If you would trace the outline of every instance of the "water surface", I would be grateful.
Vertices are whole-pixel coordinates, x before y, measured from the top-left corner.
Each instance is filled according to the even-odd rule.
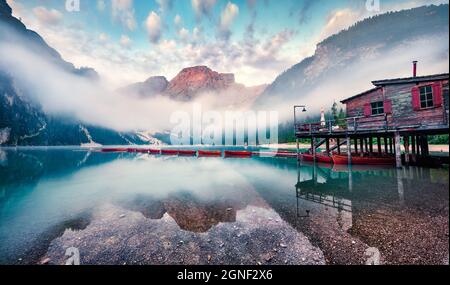
[[[0,264],[34,264],[46,259],[48,263],[65,264],[65,250],[70,247],[79,248],[81,263],[87,264],[364,264],[374,253],[379,253],[379,262],[390,264],[437,264],[448,263],[448,215],[449,195],[448,169],[406,168],[399,170],[393,168],[343,167],[298,163],[296,159],[276,158],[231,159],[215,158],[164,157],[141,154],[92,152],[80,149],[57,148],[21,149],[0,149]]]

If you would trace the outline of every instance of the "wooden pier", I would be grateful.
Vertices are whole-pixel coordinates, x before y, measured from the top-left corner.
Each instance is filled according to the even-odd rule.
[[[317,157],[317,150],[320,146],[325,148],[324,155],[342,154],[344,148],[350,166],[355,156],[367,157],[369,162],[371,157],[395,157],[395,165],[400,168],[404,163],[409,164],[430,156],[428,141],[429,135],[449,134],[449,116],[448,91],[449,73],[419,77],[415,73],[413,77],[373,81],[375,88],[356,95],[342,101],[346,106],[347,118],[339,121],[328,120],[310,123],[298,123],[298,109],[304,106],[294,106],[294,116],[295,134],[297,141],[302,138],[307,138],[311,140],[311,146],[310,153]],[[414,72],[418,69],[414,61]],[[402,143],[404,148],[404,156],[401,147]]]

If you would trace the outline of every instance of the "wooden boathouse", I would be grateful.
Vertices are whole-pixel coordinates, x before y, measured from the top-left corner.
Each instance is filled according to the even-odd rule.
[[[430,156],[428,144],[428,135],[449,134],[449,73],[423,76],[416,76],[417,63],[416,60],[413,64],[413,77],[378,80],[372,82],[374,88],[353,96],[342,101],[346,106],[346,117],[343,121],[324,120],[312,123],[298,123],[296,110],[305,106],[294,106],[294,122],[298,148],[298,140],[302,138],[311,138],[311,147],[309,155],[314,157],[315,161],[322,156],[346,158],[346,162],[350,165],[364,156],[370,164],[371,158],[391,158],[398,168],[404,163],[409,164],[427,160]],[[325,153],[318,153],[317,149],[324,146]],[[342,145],[346,145],[347,153],[341,153]],[[401,143],[404,147],[404,155],[402,155]]]

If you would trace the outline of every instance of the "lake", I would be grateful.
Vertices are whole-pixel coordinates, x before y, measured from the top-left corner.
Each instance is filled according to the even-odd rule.
[[[210,158],[155,156],[132,153],[103,153],[74,148],[19,148],[15,149],[0,149],[0,264],[63,264],[68,260],[67,249],[78,250],[81,264],[343,264],[448,264],[449,248],[448,224],[449,208],[449,168],[437,169],[406,167],[402,169],[365,167],[338,167],[301,162],[291,158]]]

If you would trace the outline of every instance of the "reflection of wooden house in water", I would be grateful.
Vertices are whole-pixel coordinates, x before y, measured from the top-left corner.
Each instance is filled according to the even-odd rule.
[[[403,140],[405,152],[404,162],[408,163],[430,158],[430,153],[428,143],[428,135],[449,134],[449,73],[416,77],[416,62],[414,62],[413,77],[381,80],[373,81],[374,88],[346,99],[341,102],[346,105],[347,118],[341,121],[327,121],[324,127],[323,122],[311,123],[295,123],[295,134],[297,138],[311,138],[311,152],[315,157],[317,148],[325,144],[326,152],[329,156],[334,149],[337,153],[336,158],[341,152],[341,146],[346,144],[347,151],[346,155],[348,163],[352,165],[352,158],[356,162],[355,156],[380,157],[394,157],[398,168],[402,163],[400,140]],[[329,145],[331,140],[336,141],[334,146]]]

